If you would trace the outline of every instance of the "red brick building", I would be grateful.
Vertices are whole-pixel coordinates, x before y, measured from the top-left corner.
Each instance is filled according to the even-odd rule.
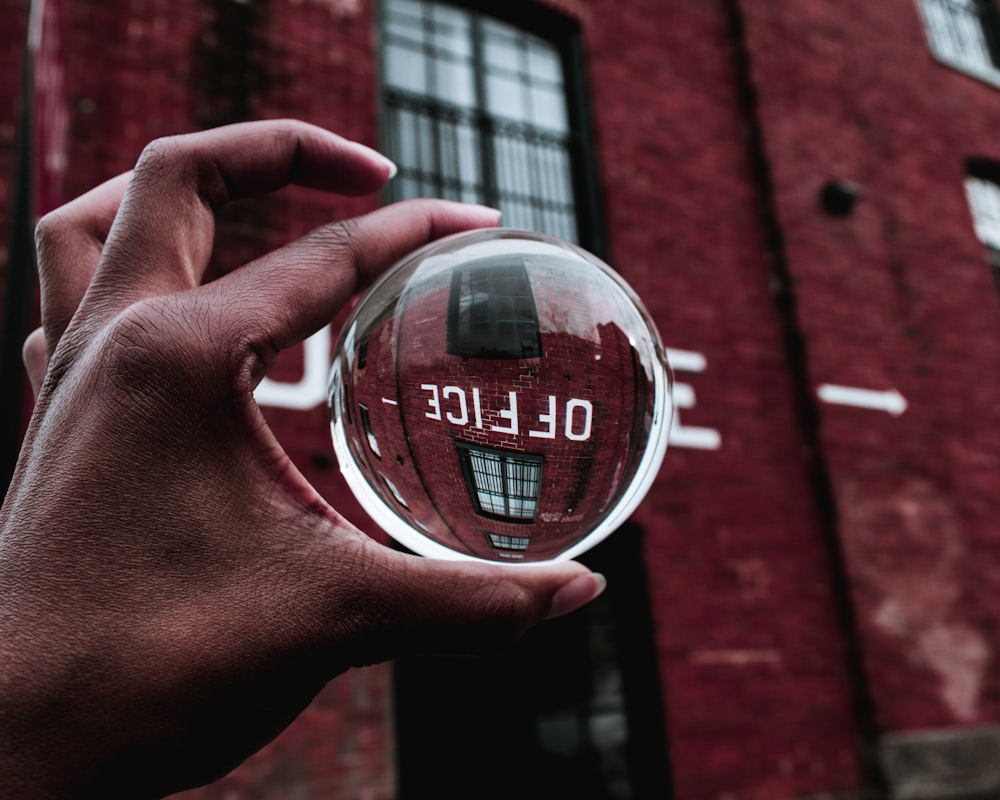
[[[235,264],[321,224],[406,195],[433,194],[499,205],[508,225],[541,229],[580,242],[618,269],[648,306],[672,355],[679,413],[659,479],[628,525],[583,558],[609,575],[609,590],[592,608],[537,630],[512,655],[483,662],[403,660],[339,678],[280,739],[222,782],[189,797],[581,797],[624,798],[990,797],[1000,792],[1000,491],[1000,309],[993,265],[1000,250],[1000,25],[992,0],[608,2],[604,0],[455,3],[403,0],[113,0],[46,0],[34,105],[38,210],[127,168],[150,138],[250,118],[294,116],[380,147],[401,165],[386,197],[346,200],[295,189],[224,211],[217,258]],[[283,359],[258,396],[286,448],[317,488],[378,536],[346,491],[333,462],[323,399],[332,335],[326,331]],[[0,177],[5,220],[18,205],[18,98],[29,11],[25,0],[1,4]],[[5,338],[16,334],[10,311],[24,303],[6,291]],[[17,396],[13,373],[4,371],[3,394]]]

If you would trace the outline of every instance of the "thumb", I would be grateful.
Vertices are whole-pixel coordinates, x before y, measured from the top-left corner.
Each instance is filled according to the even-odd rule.
[[[575,562],[517,567],[474,562],[437,560],[405,555],[397,552],[393,554],[403,560],[405,566],[394,565],[385,575],[394,575],[393,581],[381,588],[378,604],[388,625],[388,640],[381,643],[385,650],[374,655],[377,660],[408,654],[474,655],[495,653],[509,647],[527,630],[542,621],[570,613],[596,598],[606,587],[606,578]]]

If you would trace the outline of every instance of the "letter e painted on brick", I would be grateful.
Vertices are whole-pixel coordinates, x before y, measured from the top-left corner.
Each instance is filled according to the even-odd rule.
[[[428,398],[428,404],[431,410],[425,412],[425,416],[431,419],[441,420],[442,418],[438,386],[434,384],[421,384],[420,388],[431,393],[431,397]]]

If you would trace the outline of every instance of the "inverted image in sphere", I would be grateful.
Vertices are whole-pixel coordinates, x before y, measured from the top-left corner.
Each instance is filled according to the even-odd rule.
[[[577,246],[534,232],[492,229],[455,234],[428,245],[398,262],[363,296],[345,324],[334,358],[329,396],[334,447],[343,475],[365,509],[392,537],[416,553],[431,557],[523,564],[574,558],[620,527],[646,494],[662,462],[673,412],[671,376],[659,335],[637,296],[609,266]]]

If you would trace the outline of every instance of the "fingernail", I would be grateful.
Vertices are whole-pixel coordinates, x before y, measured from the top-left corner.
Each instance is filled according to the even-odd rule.
[[[588,573],[575,578],[560,588],[553,597],[547,619],[552,619],[569,613],[579,608],[593,600],[603,592],[607,584],[606,578],[601,573]]]
[[[496,215],[496,222],[498,226],[502,219],[502,212],[498,209],[491,206],[484,206],[480,206]]]
[[[390,180],[398,173],[398,167],[393,161],[378,151],[359,142],[352,141],[347,144],[353,147],[369,156],[373,156],[382,162],[388,168],[389,172],[386,180]]]
[[[378,153],[379,157],[385,162],[389,169],[389,173],[387,179],[390,180],[395,177],[398,172],[398,166],[391,160],[380,153]]]

